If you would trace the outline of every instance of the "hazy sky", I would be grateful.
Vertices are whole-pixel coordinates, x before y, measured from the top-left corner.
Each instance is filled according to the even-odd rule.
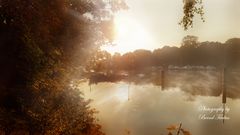
[[[192,34],[198,36],[199,36],[200,40],[218,41],[225,42],[229,38],[236,37],[240,37],[240,7],[239,9],[240,1],[238,0],[203,0],[205,13],[206,22],[202,23],[199,16],[196,17],[194,24],[194,28],[184,32],[183,28],[178,25],[178,23],[182,16],[182,9],[183,5],[182,0],[126,0],[130,8],[125,14],[133,18],[137,21],[141,23],[149,33],[153,36],[157,43],[174,45],[179,44],[181,41],[182,37],[188,34]]]
[[[120,25],[120,29],[126,29],[127,33],[125,31],[124,35],[129,37],[122,39],[127,40],[134,37],[134,36],[139,37],[140,41],[135,43],[139,46],[131,48],[130,44],[133,46],[135,39],[133,42],[129,43],[124,42],[125,46],[121,44],[121,48],[129,48],[124,50],[119,48],[115,50],[119,50],[121,52],[128,50],[132,50],[138,48],[152,49],[161,47],[164,45],[174,46],[179,46],[183,37],[187,35],[193,35],[198,36],[200,41],[216,41],[225,42],[227,39],[235,37],[240,37],[240,10],[239,6],[240,4],[240,0],[203,0],[205,14],[204,16],[206,21],[204,24],[201,20],[199,16],[196,16],[194,20],[194,28],[184,31],[182,27],[178,24],[181,19],[183,15],[182,11],[183,5],[182,0],[126,0],[127,4],[129,5],[130,9],[119,14],[120,18],[124,18],[123,21],[120,21],[121,25],[125,25],[125,27]],[[146,41],[142,41],[143,36],[139,35],[140,32],[131,32],[131,28],[134,31],[135,25],[139,25],[135,28],[143,27],[145,35],[147,34],[149,35],[144,37]],[[131,25],[126,24],[130,22],[138,22]],[[147,40],[150,36],[151,43]]]

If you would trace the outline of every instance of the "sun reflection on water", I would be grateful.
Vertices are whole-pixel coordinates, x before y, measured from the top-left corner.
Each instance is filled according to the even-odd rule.
[[[121,102],[124,102],[129,100],[129,92],[128,85],[120,85],[118,89],[116,90],[115,95],[116,99]]]

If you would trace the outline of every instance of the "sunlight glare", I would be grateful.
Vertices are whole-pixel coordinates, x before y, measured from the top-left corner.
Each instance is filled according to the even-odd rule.
[[[151,49],[150,46],[154,44],[153,43],[151,37],[147,31],[145,30],[143,26],[142,26],[136,21],[132,18],[124,14],[117,14],[114,21],[116,29],[115,45],[105,45],[100,48],[103,50],[105,50],[112,54],[113,54],[116,52],[123,54],[124,53],[133,51],[137,49]]]
[[[129,97],[128,92],[128,86],[126,85],[124,85],[122,86],[116,90],[115,96],[118,101],[123,102],[128,101],[128,95]]]

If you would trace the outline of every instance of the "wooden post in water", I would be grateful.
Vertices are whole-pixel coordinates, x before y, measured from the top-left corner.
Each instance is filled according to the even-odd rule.
[[[165,72],[163,68],[161,71],[161,89],[164,90],[164,80]]]
[[[91,84],[89,85],[90,89],[90,93],[91,91]]]
[[[222,82],[221,80],[222,88],[222,98],[223,110],[224,108],[223,113],[223,123],[224,125],[225,111],[225,107],[227,99],[226,92],[226,68],[222,68],[222,72],[221,70],[222,73],[221,74],[222,78],[221,76]]]
[[[128,88],[128,102],[130,99],[130,83],[129,81]]]
[[[164,65],[163,68],[161,71],[161,89],[164,90],[165,89],[165,85],[166,71],[166,67]]]

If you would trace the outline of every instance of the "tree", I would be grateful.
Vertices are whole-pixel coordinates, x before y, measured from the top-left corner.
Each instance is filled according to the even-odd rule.
[[[138,50],[136,50],[133,52],[135,57],[135,61],[134,66],[135,66],[135,70],[141,70],[147,67],[151,67],[153,62],[152,61],[152,52],[148,50],[140,49]],[[143,62],[144,60],[144,64]]]
[[[183,0],[184,5],[183,7],[183,11],[184,15],[181,20],[179,24],[183,26],[184,30],[186,30],[190,27],[193,27],[193,19],[196,14],[199,14],[201,16],[201,20],[204,22],[205,21],[203,15],[204,15],[203,4],[202,0]]]
[[[233,66],[237,67],[238,66],[239,68],[240,64],[239,60],[240,56],[240,38],[232,38],[230,39],[225,42],[226,46],[225,51],[225,65],[230,67],[232,66],[233,68]]]
[[[197,48],[199,44],[198,41],[198,37],[194,36],[187,35],[187,36],[183,38],[180,50],[181,54],[181,61],[183,65],[193,65],[197,63],[197,59],[196,61],[197,56],[196,54],[198,53]]]
[[[182,40],[181,48],[182,47],[188,47],[193,48],[197,48],[199,44],[198,43],[198,37],[190,35],[185,36]]]
[[[95,119],[88,108],[87,104],[80,95],[68,94],[75,92],[70,84],[76,75],[90,53],[102,44],[108,43],[112,40],[108,33],[111,32],[113,15],[118,10],[126,7],[123,1],[117,0],[111,3],[107,3],[103,0],[94,1],[90,0],[53,0],[49,1],[45,0],[1,0],[0,5],[0,61],[1,65],[0,70],[0,90],[1,94],[0,99],[0,128],[6,134],[11,134],[11,132],[24,131],[28,133],[35,134],[39,133],[46,134],[72,134],[64,131],[77,131],[81,134],[102,134],[99,128],[91,129],[96,125]],[[90,126],[83,127],[82,123],[85,123]],[[85,118],[90,119],[85,122]],[[70,116],[76,116],[74,119]],[[74,114],[71,114],[72,110]]]

